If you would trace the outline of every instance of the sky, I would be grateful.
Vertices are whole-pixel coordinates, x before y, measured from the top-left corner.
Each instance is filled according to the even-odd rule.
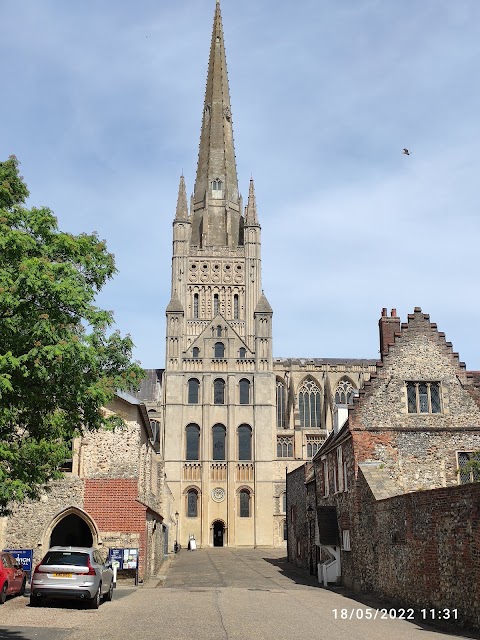
[[[273,310],[274,357],[378,358],[378,321],[383,307],[396,309],[404,322],[417,305],[436,322],[470,370],[480,370],[479,236],[480,232],[479,148],[480,144],[480,1],[469,0],[221,0],[240,190],[246,200],[250,176],[254,176],[259,219],[262,227],[262,285]],[[114,255],[119,272],[98,297],[98,305],[114,312],[117,328],[135,342],[134,358],[147,368],[164,367],[165,309],[170,299],[172,232],[180,174],[184,172],[188,194],[193,191],[215,0],[81,0],[0,0],[1,99],[0,104],[0,161],[15,153],[31,194],[28,204],[52,208],[62,230],[75,233],[96,231]]]

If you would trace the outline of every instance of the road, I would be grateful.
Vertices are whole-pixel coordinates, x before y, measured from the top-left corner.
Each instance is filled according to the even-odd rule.
[[[344,593],[323,589],[312,578],[293,569],[286,561],[282,550],[237,549],[221,548],[181,552],[172,562],[165,580],[155,579],[140,588],[117,588],[112,602],[102,604],[98,610],[85,609],[76,604],[59,603],[37,609],[28,607],[28,597],[11,598],[0,609],[0,640],[91,640],[128,640],[132,638],[178,640],[298,640],[299,636],[315,640],[435,640],[452,638],[452,634],[460,638],[479,636],[457,634],[459,628],[452,627],[446,631],[436,630],[420,621],[382,618],[372,601],[365,604]],[[377,619],[365,619],[368,613]]]

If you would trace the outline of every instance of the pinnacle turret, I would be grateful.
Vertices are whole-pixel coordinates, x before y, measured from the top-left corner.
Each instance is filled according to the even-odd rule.
[[[250,178],[249,193],[247,205],[245,208],[245,222],[247,225],[258,224],[257,212],[255,195],[254,184],[253,178]]]
[[[188,208],[186,190],[185,182],[183,174],[180,179],[177,203],[176,213],[175,220],[188,220]]]

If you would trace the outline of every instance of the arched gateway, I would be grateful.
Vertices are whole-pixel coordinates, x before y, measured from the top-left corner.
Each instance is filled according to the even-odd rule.
[[[213,547],[224,547],[225,529],[225,524],[222,520],[217,520],[213,522]]]
[[[45,536],[46,546],[68,546],[97,547],[100,542],[100,537],[96,526],[93,521],[86,513],[79,509],[74,507],[69,507],[55,516],[47,530]]]

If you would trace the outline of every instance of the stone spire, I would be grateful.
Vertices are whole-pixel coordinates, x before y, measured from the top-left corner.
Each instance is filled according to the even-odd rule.
[[[258,224],[257,212],[255,195],[254,184],[253,178],[250,179],[249,193],[247,205],[245,209],[245,222],[247,225]]]
[[[180,179],[178,195],[176,213],[175,220],[188,220],[188,208],[186,190],[185,182],[183,174]]]
[[[202,124],[197,172],[194,193],[194,200],[195,204],[205,201],[211,195],[213,182],[219,180],[222,184],[213,197],[219,198],[238,205],[239,194],[234,147],[232,120],[225,51],[220,4],[217,0],[214,19]]]

